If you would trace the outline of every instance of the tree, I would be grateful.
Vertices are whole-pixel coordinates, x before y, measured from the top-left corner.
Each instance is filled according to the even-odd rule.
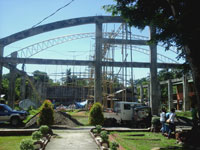
[[[42,105],[40,109],[40,112],[38,120],[38,123],[41,127],[41,125],[45,125],[49,126],[53,125],[54,121],[54,113],[53,106],[50,100],[45,100]]]
[[[120,15],[128,22],[130,26],[134,26],[142,30],[147,26],[151,26],[156,27],[156,32],[151,41],[149,42],[162,42],[168,50],[172,46],[176,46],[178,51],[180,52],[179,57],[185,57],[192,71],[192,74],[194,82],[195,90],[197,96],[198,106],[200,110],[200,62],[198,50],[199,44],[198,46],[200,31],[200,22],[197,22],[197,18],[199,18],[200,11],[199,6],[199,2],[190,0],[115,0],[117,4],[105,6],[104,7],[107,11],[112,12],[113,15]]]
[[[4,97],[7,101],[8,97],[8,93],[9,85],[10,77],[10,73],[6,73],[8,74],[4,74],[2,80],[2,94],[5,94],[5,97]],[[21,83],[21,79],[19,75],[16,76],[15,87],[15,99],[18,100],[20,96],[20,89]]]
[[[94,103],[89,113],[89,124],[92,125],[103,125],[104,121],[103,109],[101,104],[97,102],[98,103]]]
[[[150,78],[149,80],[149,76],[147,77],[145,77],[140,79],[134,80],[135,85],[145,84],[149,84]]]
[[[49,77],[46,72],[42,72],[37,70],[33,72],[34,78],[35,81],[46,82],[50,81],[49,80]]]
[[[77,76],[73,75],[72,76],[71,69],[67,69],[66,72],[66,77],[62,77],[61,79],[62,83],[63,81],[65,85],[69,85],[68,84],[70,85],[75,84],[77,80]]]

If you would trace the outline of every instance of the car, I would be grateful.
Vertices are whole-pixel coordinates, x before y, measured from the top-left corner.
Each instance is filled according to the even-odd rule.
[[[5,104],[0,104],[0,122],[10,122],[10,124],[14,126],[18,126],[25,118],[26,120],[26,118],[28,114],[26,111],[20,111],[14,110],[7,105]]]

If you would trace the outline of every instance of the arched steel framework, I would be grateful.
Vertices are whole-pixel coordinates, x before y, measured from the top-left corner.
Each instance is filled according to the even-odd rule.
[[[8,45],[17,41],[22,40],[29,37],[43,33],[59,29],[76,26],[88,24],[105,23],[122,23],[124,22],[122,18],[118,16],[89,16],[91,17],[86,17],[70,19],[66,20],[59,21],[43,25],[33,28],[28,29],[11,35],[7,37],[0,39],[0,45],[4,47]]]
[[[84,33],[76,34],[61,36],[54,38],[42,41],[28,46],[20,49],[20,50],[17,51],[18,57],[19,58],[29,58],[47,49],[60,44],[67,42],[84,38],[93,38],[95,35],[94,31],[90,33]],[[177,63],[178,65],[178,62],[168,57],[161,54],[157,53],[158,57],[158,59],[160,62],[171,63]],[[147,55],[151,54],[149,53],[151,52],[147,49],[142,48],[137,46],[132,46],[132,50]],[[104,37],[110,37],[113,35],[117,35],[117,38],[121,38],[122,37],[121,33],[105,32],[103,33]],[[131,37],[136,40],[144,39],[147,40],[148,38],[148,37],[137,35],[132,34]],[[4,57],[11,57],[11,54],[8,55]],[[130,49],[130,45],[126,48]]]

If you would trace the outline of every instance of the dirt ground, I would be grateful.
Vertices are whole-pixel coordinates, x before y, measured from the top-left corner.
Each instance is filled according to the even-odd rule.
[[[71,117],[71,116],[64,112],[56,111],[54,113],[54,125],[52,126],[58,127],[60,126],[68,128],[72,127],[76,127],[82,125],[81,123],[80,123],[75,119]],[[39,116],[37,115],[35,115],[25,126],[25,128],[32,128],[37,127],[37,120]]]

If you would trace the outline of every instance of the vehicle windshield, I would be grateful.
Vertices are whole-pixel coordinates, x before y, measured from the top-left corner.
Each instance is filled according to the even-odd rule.
[[[5,105],[5,107],[8,111],[12,111],[12,108],[7,105]]]

